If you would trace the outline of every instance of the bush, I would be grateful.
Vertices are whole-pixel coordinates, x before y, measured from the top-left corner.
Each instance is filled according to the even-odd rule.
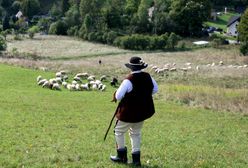
[[[67,35],[67,26],[65,22],[63,21],[58,21],[56,22],[51,24],[49,30],[49,34],[63,35]]]
[[[34,26],[28,29],[28,34],[31,39],[34,37],[34,34],[39,32],[39,27],[38,26]]]
[[[244,56],[248,56],[248,42],[243,42],[240,47],[240,54],[241,52]]]
[[[106,35],[106,39],[105,39],[108,45],[109,44],[113,44],[114,40],[117,38],[118,34],[116,32],[112,31],[108,32]]]
[[[0,36],[0,51],[2,51],[6,50],[7,46],[7,44],[5,38],[2,36]]]
[[[70,27],[67,31],[67,34],[70,36],[78,36],[78,32],[79,34],[78,30],[78,26],[72,26],[74,27]]]
[[[176,35],[175,33],[171,33],[169,37],[168,38],[167,43],[167,47],[170,49],[175,49],[175,47],[178,43],[180,39],[180,36]]]

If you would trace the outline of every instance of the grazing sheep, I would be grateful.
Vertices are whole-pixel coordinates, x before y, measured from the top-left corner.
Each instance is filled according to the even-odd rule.
[[[92,75],[88,77],[87,80],[90,81],[94,81],[95,80],[95,76]]]
[[[57,83],[56,78],[53,78],[49,79],[49,82],[52,84]]]
[[[52,83],[52,90],[61,90],[60,85],[58,83],[54,83],[53,85]]]
[[[220,66],[224,65],[223,61],[220,61],[219,63],[219,67]]]
[[[49,81],[45,81],[43,85],[42,86],[43,88],[47,88],[52,89],[52,85]]]
[[[63,81],[62,84],[63,87],[64,85],[64,88],[67,88],[67,82]]]
[[[43,79],[41,75],[40,74],[37,78],[37,82],[38,82]]]
[[[67,74],[67,72],[63,70],[61,71],[60,72],[62,76],[63,76]]]
[[[61,72],[56,72],[55,76],[58,77],[62,77],[63,76]]]
[[[102,75],[100,78],[100,81],[106,81],[107,80],[107,76],[106,75]]]
[[[74,85],[78,84],[77,81],[73,80],[72,83],[72,85]]]
[[[98,88],[97,84],[93,84],[92,87],[93,90],[97,90]]]
[[[177,68],[175,67],[169,69],[170,72],[174,72],[177,71]]]
[[[76,77],[78,77],[82,79],[85,78],[83,79],[87,79],[89,77],[88,73],[80,73],[76,74]]]
[[[196,68],[197,71],[201,68],[197,65]]]
[[[64,81],[68,80],[68,76],[66,75],[65,74],[62,78],[63,82]]]
[[[39,85],[43,85],[47,80],[48,79],[43,79],[39,81],[38,84]]]
[[[80,86],[81,90],[90,90],[90,84],[88,83],[84,84],[81,84]]]
[[[76,75],[73,79],[73,80],[78,82],[81,83],[82,83],[81,78],[77,76]]]
[[[106,85],[101,85],[103,86],[99,87],[100,92],[101,91],[105,91],[106,89]]]
[[[57,83],[62,84],[62,78],[60,77],[56,77],[55,79]]]

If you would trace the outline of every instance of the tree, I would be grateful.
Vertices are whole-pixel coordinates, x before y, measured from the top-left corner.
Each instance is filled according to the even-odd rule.
[[[23,0],[22,5],[22,9],[24,16],[27,16],[30,20],[35,14],[39,13],[40,9],[40,5],[39,0]]]
[[[21,8],[21,2],[19,1],[14,1],[11,6],[11,9],[15,15]]]
[[[80,24],[80,16],[79,9],[77,5],[72,5],[74,6],[71,6],[69,10],[65,13],[65,22],[67,23],[68,27],[71,27],[76,26]]]
[[[3,20],[3,30],[6,30],[10,28],[10,24],[9,23],[10,19],[8,15],[6,15]]]
[[[248,55],[248,7],[243,15],[242,14],[241,20],[238,26],[238,35],[239,33],[238,37],[241,42],[242,42],[240,48],[240,52],[244,55]]]
[[[210,4],[208,0],[183,0],[185,1],[179,0],[175,0],[172,2],[171,9],[169,15],[171,18],[176,24],[176,28],[175,33],[184,36],[198,36],[201,34],[202,26],[203,22],[206,21],[209,15],[210,11]]]
[[[62,0],[61,10],[63,15],[68,11],[70,7],[69,0]]]
[[[55,2],[49,12],[51,16],[57,19],[58,18],[61,16],[61,9],[60,9],[58,4],[56,3]]]
[[[248,7],[243,15],[242,14],[241,20],[238,26],[238,28],[239,40],[243,42],[248,42]]]
[[[113,28],[122,28],[123,23],[122,20],[124,19],[122,19],[124,11],[123,12],[124,6],[124,2],[119,0],[107,0],[104,10],[107,23],[107,24],[110,29]]]

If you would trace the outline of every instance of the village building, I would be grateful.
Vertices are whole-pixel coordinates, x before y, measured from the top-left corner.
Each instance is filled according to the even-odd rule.
[[[240,21],[241,17],[242,16],[234,16],[230,18],[227,25],[227,34],[232,36],[236,36],[238,35],[237,28],[238,25]]]

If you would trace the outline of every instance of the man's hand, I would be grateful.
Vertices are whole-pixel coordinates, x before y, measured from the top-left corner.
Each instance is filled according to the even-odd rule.
[[[116,90],[113,95],[113,100],[112,98],[111,102],[115,102],[116,104],[117,100],[115,96],[116,92]]]

